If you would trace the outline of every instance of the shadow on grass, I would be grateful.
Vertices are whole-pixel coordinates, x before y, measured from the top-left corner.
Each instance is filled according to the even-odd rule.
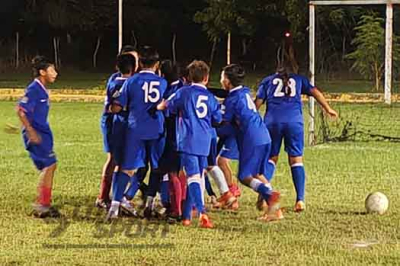
[[[368,214],[367,212],[363,211],[341,211],[327,210],[326,213],[329,214],[341,215],[352,216],[364,216]]]

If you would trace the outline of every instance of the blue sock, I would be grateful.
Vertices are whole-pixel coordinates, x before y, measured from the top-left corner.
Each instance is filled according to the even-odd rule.
[[[198,214],[201,214],[205,212],[204,206],[202,198],[201,186],[200,183],[196,182],[192,182],[188,185],[189,187],[189,193],[198,212]]]
[[[169,200],[170,202],[169,195],[169,183],[168,174],[165,174],[161,183],[160,189],[161,199],[162,205],[165,207],[169,206]]]
[[[268,160],[266,167],[265,176],[270,183],[274,175],[276,167],[275,163],[271,160]]]
[[[125,196],[129,199],[133,199],[135,196],[139,188],[139,184],[137,176],[137,174],[136,174],[130,178],[130,185],[128,189],[125,194]]]
[[[268,201],[268,200],[270,196],[272,191],[271,187],[267,186],[268,185],[263,184],[260,182],[261,184],[258,186],[257,191],[264,199],[264,200]]]
[[[292,165],[291,170],[293,181],[296,190],[297,196],[296,201],[304,201],[305,197],[305,181],[306,177],[305,174],[305,170],[303,165],[302,163],[300,164],[296,164]]]
[[[205,188],[207,192],[208,195],[211,196],[216,196],[216,195],[213,190],[211,184],[207,175],[204,175],[203,179],[204,177],[205,179]]]
[[[117,201],[121,202],[124,195],[125,190],[130,178],[127,174],[122,172],[117,172],[113,179],[113,186],[112,191],[113,201]]]
[[[184,203],[184,207],[182,211],[182,219],[185,220],[191,220],[192,217],[191,216],[193,204],[193,201],[190,195],[189,188],[188,186],[187,188],[186,199]]]

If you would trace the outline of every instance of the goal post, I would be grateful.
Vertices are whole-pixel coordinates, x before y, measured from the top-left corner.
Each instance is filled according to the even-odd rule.
[[[352,5],[386,5],[386,9],[385,50],[385,75],[384,100],[386,104],[391,104],[392,78],[392,70],[393,60],[392,56],[393,34],[393,4],[400,4],[400,0],[334,0],[330,1],[324,0],[317,0],[313,1],[309,1],[309,65],[310,79],[313,85],[315,82],[315,10],[316,6],[329,6]],[[313,145],[315,142],[315,101],[313,97],[310,97],[309,104],[309,113],[310,117],[309,122],[309,145]]]

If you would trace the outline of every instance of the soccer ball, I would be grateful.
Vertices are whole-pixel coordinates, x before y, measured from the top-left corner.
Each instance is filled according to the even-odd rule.
[[[379,192],[375,192],[368,195],[365,201],[365,206],[368,213],[377,213],[381,215],[384,214],[387,210],[389,206],[389,201],[387,197],[383,193]]]

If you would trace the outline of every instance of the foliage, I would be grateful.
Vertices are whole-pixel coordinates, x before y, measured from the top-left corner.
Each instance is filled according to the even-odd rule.
[[[381,87],[381,81],[384,73],[385,61],[385,30],[383,27],[384,19],[376,16],[374,13],[369,15],[363,15],[358,25],[354,30],[356,31],[356,36],[352,42],[352,44],[356,46],[356,50],[348,54],[346,58],[354,61],[351,69],[359,72],[364,77],[375,81],[375,90],[379,91]],[[393,57],[394,65],[397,69],[400,56],[400,46],[399,42],[400,40],[399,36],[393,35]]]

